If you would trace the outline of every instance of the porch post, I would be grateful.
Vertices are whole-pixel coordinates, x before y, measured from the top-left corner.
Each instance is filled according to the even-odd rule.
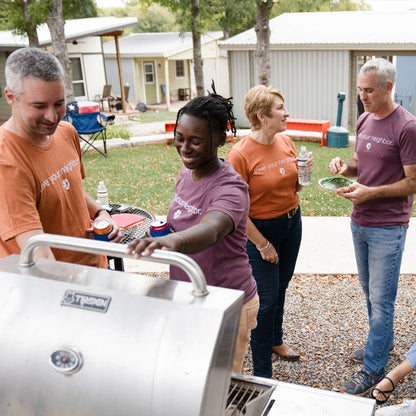
[[[166,57],[164,60],[165,82],[166,86],[166,99],[167,111],[170,111],[170,92],[169,75],[168,60]]]
[[[126,105],[123,76],[122,69],[120,53],[119,44],[119,37],[120,36],[116,35],[114,36],[115,40],[116,54],[119,73],[120,86],[121,98],[122,109],[123,113],[126,113]]]

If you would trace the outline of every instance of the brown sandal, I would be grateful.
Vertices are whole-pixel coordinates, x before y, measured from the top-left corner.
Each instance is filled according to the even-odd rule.
[[[386,403],[389,398],[394,391],[396,386],[394,384],[392,380],[387,376],[385,376],[381,381],[385,379],[387,379],[391,384],[393,388],[389,390],[382,390],[376,387],[372,388],[369,395],[371,398],[375,399],[377,404],[380,405]],[[374,396],[374,392],[377,392],[382,395],[385,399],[386,400],[380,400],[375,398]]]

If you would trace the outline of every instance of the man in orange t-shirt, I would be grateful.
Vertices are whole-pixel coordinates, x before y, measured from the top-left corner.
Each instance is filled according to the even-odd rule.
[[[47,52],[37,48],[25,48],[12,53],[6,63],[6,81],[5,96],[12,109],[12,116],[0,128],[0,210],[2,217],[0,224],[0,257],[19,253],[22,246],[33,235],[47,233],[87,238],[91,238],[91,219],[102,217],[110,221],[114,228],[110,236],[114,242],[122,241],[119,228],[107,212],[84,190],[82,181],[85,176],[77,132],[69,123],[60,122],[65,113],[65,98],[64,73],[57,59]],[[34,256],[99,267],[107,267],[106,256],[42,247],[38,247]]]

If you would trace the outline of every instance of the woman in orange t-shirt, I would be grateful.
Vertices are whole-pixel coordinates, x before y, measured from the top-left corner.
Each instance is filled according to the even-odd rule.
[[[286,121],[289,115],[284,105],[284,98],[277,89],[260,85],[250,89],[245,98],[245,112],[252,126],[251,133],[230,149],[227,159],[249,185],[250,207],[247,228],[248,241],[246,248],[257,284],[260,301],[260,308],[257,319],[259,324],[251,333],[251,345],[253,360],[254,375],[268,378],[272,376],[272,351],[285,360],[294,361],[299,360],[300,355],[283,342],[283,331],[282,326],[286,291],[293,274],[302,236],[302,226],[298,192],[303,188],[298,182],[297,156],[295,146],[289,137],[280,133],[286,130]],[[309,152],[308,168],[313,166],[313,157]]]

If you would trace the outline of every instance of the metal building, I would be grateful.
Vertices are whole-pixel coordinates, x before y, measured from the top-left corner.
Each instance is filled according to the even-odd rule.
[[[374,56],[380,56],[391,59],[393,63],[408,62],[416,64],[414,60],[398,60],[397,57],[408,56],[416,56],[416,11],[394,12],[339,12],[287,13],[270,20],[270,50],[272,74],[271,84],[283,93],[288,110],[293,118],[330,120],[332,125],[336,124],[338,107],[337,96],[338,92],[345,92],[347,97],[343,107],[342,126],[354,131],[357,114],[357,74],[364,61]],[[249,127],[243,108],[245,93],[258,82],[255,54],[257,39],[253,28],[220,43],[220,48],[228,53],[231,93],[233,97],[235,113],[239,127]],[[413,91],[400,92],[398,82],[396,86],[395,97],[409,96],[414,108],[416,84],[416,67],[409,70],[413,75]],[[399,76],[403,70],[397,63],[398,81],[404,78]]]

